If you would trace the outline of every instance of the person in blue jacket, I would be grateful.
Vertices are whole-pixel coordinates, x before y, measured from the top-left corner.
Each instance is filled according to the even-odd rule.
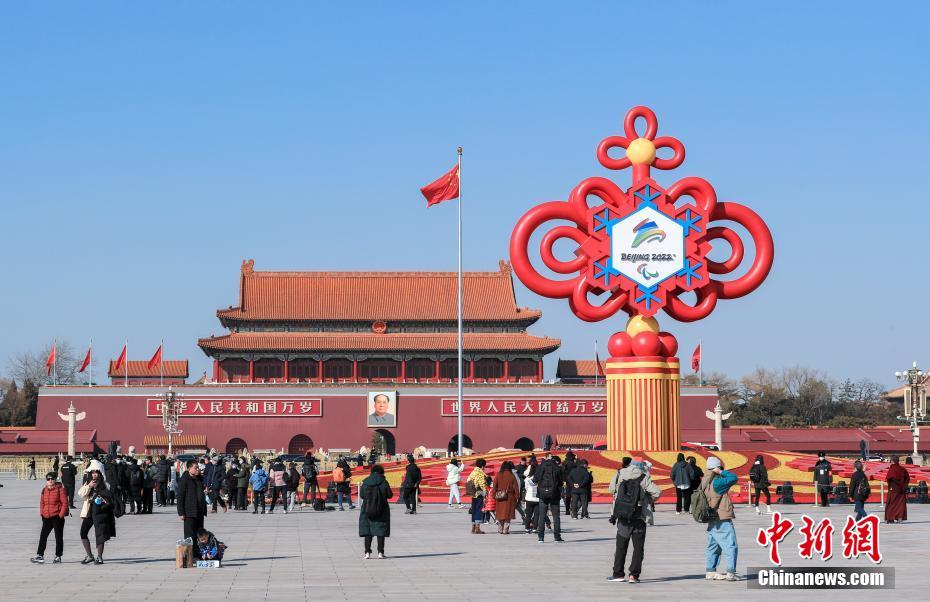
[[[253,499],[254,507],[253,514],[258,513],[259,502],[261,505],[261,514],[265,514],[265,493],[267,489],[269,479],[268,475],[262,467],[260,463],[257,463],[249,479],[253,492]]]
[[[200,529],[197,533],[197,544],[196,549],[197,557],[204,560],[222,560],[225,551],[227,547],[224,543],[216,539],[215,535],[211,532],[205,529]]]

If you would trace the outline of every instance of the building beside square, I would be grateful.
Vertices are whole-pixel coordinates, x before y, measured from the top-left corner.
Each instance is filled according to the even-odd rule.
[[[108,374],[112,385],[178,385],[185,384],[189,376],[188,360],[165,360],[160,364],[149,368],[149,361],[143,360],[128,360],[118,367],[116,360],[110,360]]]

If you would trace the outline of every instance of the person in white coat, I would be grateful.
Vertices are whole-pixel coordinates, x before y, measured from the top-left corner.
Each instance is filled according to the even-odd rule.
[[[459,509],[464,508],[461,500],[461,496],[459,488],[459,484],[461,479],[462,466],[457,458],[453,458],[447,466],[447,476],[446,483],[449,488],[449,497],[448,504],[449,508],[453,508],[453,499],[457,503]]]

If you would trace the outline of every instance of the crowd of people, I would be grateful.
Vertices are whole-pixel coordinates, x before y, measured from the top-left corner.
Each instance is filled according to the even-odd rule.
[[[295,462],[286,463],[279,457],[267,462],[267,469],[258,458],[207,456],[182,462],[165,457],[137,459],[131,456],[116,455],[84,459],[81,471],[69,455],[60,465],[56,460],[52,471],[46,474],[46,486],[41,489],[39,508],[42,524],[36,556],[30,561],[42,565],[49,536],[54,532],[56,545],[53,563],[61,563],[65,519],[76,509],[75,502],[80,501],[80,540],[86,554],[82,564],[103,564],[105,543],[116,536],[116,519],[126,514],[152,514],[154,506],[163,507],[175,506],[183,525],[183,537],[191,540],[196,556],[220,559],[226,546],[204,527],[204,517],[209,513],[232,510],[247,511],[250,487],[252,493],[253,513],[266,513],[267,497],[271,496],[269,514],[279,505],[285,514],[293,509],[298,502],[299,484],[304,481],[304,496],[301,506],[316,500],[319,491],[317,461],[308,455],[299,471]],[[347,462],[341,461],[334,472],[345,475],[344,487],[338,487],[352,504],[348,478],[351,473]],[[34,471],[34,457],[27,465]],[[94,545],[89,541],[93,529]]]
[[[540,462],[534,454],[520,459],[518,465],[506,459],[492,477],[486,470],[486,461],[480,457],[466,479],[466,495],[472,498],[470,512],[473,534],[483,534],[482,525],[496,523],[499,534],[511,534],[511,524],[519,513],[525,534],[537,534],[539,542],[545,541],[545,528],[552,529],[554,541],[561,542],[561,512],[573,519],[590,519],[588,505],[591,500],[594,477],[586,459],[577,459],[575,454],[569,450],[563,463],[559,456],[549,454]],[[459,485],[462,471],[458,459],[453,458],[447,468],[447,484],[450,488],[449,507],[455,499],[461,504]]]
[[[184,461],[162,457],[109,456],[85,459],[81,470],[69,456],[47,476],[38,501],[42,523],[35,563],[43,563],[49,535],[55,533],[55,563],[62,562],[64,522],[80,500],[80,538],[85,554],[82,564],[102,564],[106,542],[116,536],[116,519],[126,514],[152,514],[153,503],[160,507],[174,506],[183,525],[183,537],[191,542],[197,558],[221,559],[226,546],[204,527],[208,513],[249,510],[249,492],[253,514],[272,514],[278,506],[285,514],[308,504],[317,509],[326,509],[327,499],[341,510],[357,508],[352,499],[352,467],[346,458],[338,459],[327,491],[320,491],[318,462],[308,453],[300,467],[279,457],[263,462],[256,458],[212,455]],[[563,542],[561,524],[563,516],[575,520],[588,519],[594,476],[586,460],[569,451],[564,458],[548,453],[540,460],[533,453],[515,463],[507,459],[492,471],[484,458],[477,458],[465,481],[465,497],[470,498],[469,519],[472,534],[485,534],[481,527],[493,524],[500,535],[509,535],[518,514],[525,534],[535,534],[542,544],[549,529],[555,542]],[[702,471],[695,458],[679,453],[670,473],[676,514],[689,513],[699,522],[706,524],[706,579],[736,581],[738,546],[733,521],[735,514],[730,492],[738,480],[719,457],[710,456]],[[609,580],[638,583],[642,568],[647,527],[654,523],[655,503],[662,491],[651,479],[651,463],[641,458],[624,457],[607,490],[614,498],[609,520],[616,526],[614,562]],[[364,539],[364,558],[371,558],[374,542],[379,558],[385,558],[385,539],[390,536],[390,500],[394,495],[381,465],[375,464],[357,487],[360,506],[358,535]],[[889,487],[884,519],[891,523],[907,520],[906,498],[910,475],[895,456],[885,478]],[[403,503],[407,514],[416,515],[424,476],[413,455],[408,455],[397,503]],[[749,470],[753,507],[761,514],[760,501],[764,496],[766,512],[771,513],[770,483],[763,456],[758,455]],[[869,478],[858,460],[848,489],[857,520],[866,515],[864,504],[870,496]],[[465,470],[462,458],[452,458],[445,469],[449,508],[465,509],[460,488]],[[828,506],[830,497],[824,493],[833,481],[833,467],[822,452],[812,470],[817,502]],[[632,546],[632,561],[626,566],[627,553]]]

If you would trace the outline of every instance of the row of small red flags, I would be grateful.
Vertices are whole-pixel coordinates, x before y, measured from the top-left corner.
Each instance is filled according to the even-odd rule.
[[[57,354],[57,343],[54,342],[46,362],[47,375],[51,375],[54,364],[55,365]],[[156,351],[148,363],[148,368],[152,369],[162,363],[162,358],[163,344],[160,344]],[[124,347],[113,368],[114,373],[126,365],[127,359],[128,343]],[[87,351],[78,372],[84,372],[88,367],[92,360],[92,345]]]

